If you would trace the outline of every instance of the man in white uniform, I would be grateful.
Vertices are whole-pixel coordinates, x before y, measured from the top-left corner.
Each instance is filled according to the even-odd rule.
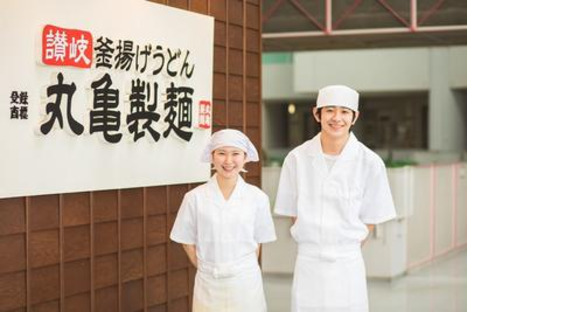
[[[294,221],[290,231],[298,245],[298,249],[292,289],[292,312],[368,312],[368,302],[365,268],[361,250],[362,245],[374,225],[395,218],[396,214],[393,203],[385,166],[381,158],[357,140],[350,129],[359,116],[358,107],[359,94],[354,90],[345,86],[333,85],[320,89],[316,106],[313,110],[314,117],[321,125],[321,132],[289,153],[283,164],[275,207],[275,213],[292,217]]]

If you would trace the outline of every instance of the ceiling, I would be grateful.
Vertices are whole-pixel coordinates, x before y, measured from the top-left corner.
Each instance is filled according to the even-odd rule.
[[[447,45],[465,45],[467,41],[467,4],[465,0],[318,0],[263,0],[262,13],[263,51],[286,51],[396,47],[440,46]],[[331,4],[331,13],[327,23],[326,4]]]

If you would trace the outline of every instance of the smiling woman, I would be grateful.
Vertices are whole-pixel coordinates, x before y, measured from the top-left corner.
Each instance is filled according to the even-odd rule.
[[[261,273],[258,263],[260,244],[277,240],[271,215],[268,196],[258,188],[246,183],[239,174],[246,162],[259,160],[257,150],[247,137],[240,130],[226,129],[214,133],[202,156],[202,161],[211,161],[216,172],[209,182],[185,194],[170,236],[173,241],[181,243],[192,264],[197,267],[198,271],[195,278],[193,298],[193,311],[247,311],[266,312],[266,303],[262,283]]]
[[[246,161],[246,153],[242,149],[234,147],[222,147],[213,151],[212,156],[212,161],[213,167],[216,171],[218,176],[218,181],[224,180],[235,179],[239,173],[245,171],[243,167]]]

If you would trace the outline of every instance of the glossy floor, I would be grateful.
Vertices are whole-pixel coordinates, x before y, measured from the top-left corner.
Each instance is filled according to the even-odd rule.
[[[467,310],[467,267],[466,263],[467,254],[466,249],[455,251],[417,269],[412,270],[405,275],[391,280],[369,279],[368,284],[370,312],[417,312],[421,311],[450,312],[459,312]],[[269,312],[290,312],[290,293],[292,277],[284,275],[264,275],[264,285]]]

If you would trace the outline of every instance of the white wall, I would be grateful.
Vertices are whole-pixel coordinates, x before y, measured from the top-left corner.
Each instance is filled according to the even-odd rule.
[[[332,84],[343,84],[348,85],[360,92],[381,92],[427,90],[429,86],[429,48],[398,48],[393,49],[344,50],[334,51],[298,52],[294,54],[294,83],[296,92],[317,92],[321,87]]]
[[[405,48],[327,51],[293,52],[293,62],[268,64],[263,64],[263,97],[264,101],[282,99],[302,99],[307,98],[314,99],[319,88],[329,84],[341,83],[351,86],[361,92],[378,92],[425,91],[430,89],[434,80],[438,80],[440,76],[432,70],[445,69],[445,84],[455,89],[467,88],[467,49],[465,45],[439,48]],[[445,59],[433,58],[432,53],[441,54],[443,50]],[[433,61],[442,63],[439,67],[433,66]]]
[[[449,54],[448,52],[449,57],[448,61],[449,69],[449,84],[451,87],[456,89],[467,88],[467,48],[464,46],[457,46],[448,48]]]
[[[457,70],[458,65],[454,58],[458,58],[465,62],[461,57],[461,51],[453,50],[449,48],[432,48],[430,55],[430,71],[429,106],[429,149],[439,151],[460,151],[466,149],[465,142],[466,131],[464,127],[465,119],[462,106],[466,103],[461,103],[460,98],[453,95],[452,82],[457,86],[461,84],[463,77],[459,70]]]
[[[263,76],[262,81],[262,97],[265,101],[297,99],[311,98],[315,98],[317,90],[311,93],[298,93],[295,88],[294,83],[294,63],[284,63],[266,64],[268,63],[262,65],[262,72]]]
[[[413,214],[407,220],[407,262],[414,263],[430,257],[430,230],[431,226],[430,213],[430,194],[431,188],[430,179],[430,168],[418,167],[413,170],[412,174],[414,181],[418,181],[414,185],[413,193],[414,197]]]

